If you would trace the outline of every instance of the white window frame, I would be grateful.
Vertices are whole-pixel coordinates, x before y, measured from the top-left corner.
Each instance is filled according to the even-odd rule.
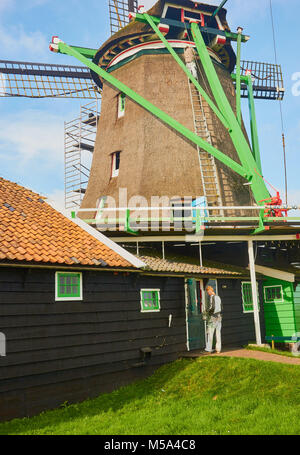
[[[140,299],[141,309],[141,313],[157,313],[161,311],[160,300],[160,289],[150,289],[146,288],[140,290]],[[154,310],[147,310],[143,309],[143,292],[158,292],[158,302],[159,308]]]
[[[117,154],[119,153],[121,157],[121,152],[119,151],[112,153],[112,166],[111,177],[114,178],[118,177],[119,175],[120,163],[120,157],[119,160],[119,167],[117,170],[116,168],[117,158]]]
[[[55,274],[55,301],[82,301],[83,299],[83,285],[82,287],[83,281],[82,276],[82,272],[71,272],[57,271]],[[73,275],[75,273],[80,275],[79,287],[80,285],[80,295],[77,297],[64,297],[58,296],[58,287],[59,283],[58,282],[58,278],[59,274],[69,275]]]
[[[280,303],[284,303],[284,297],[283,286],[281,285],[274,285],[270,286],[264,286],[264,300],[266,304],[273,304]],[[267,300],[266,295],[266,294],[265,290],[269,288],[278,288],[280,287],[281,289],[281,294],[282,298],[281,300],[277,300],[273,301]]]
[[[254,303],[252,303],[253,307],[253,310],[250,310],[246,311],[244,306],[243,293],[243,284],[250,284],[251,288],[251,293],[252,291],[252,285],[251,281],[244,281],[242,282],[241,283],[241,289],[242,301],[243,313],[245,314],[249,314],[254,313]],[[258,309],[260,312],[260,308],[259,291],[259,284],[260,283],[256,282],[257,286],[257,290],[258,304]]]

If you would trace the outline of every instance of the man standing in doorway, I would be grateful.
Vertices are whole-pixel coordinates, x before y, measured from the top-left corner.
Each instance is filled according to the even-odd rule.
[[[209,285],[206,290],[208,295],[208,301],[203,317],[207,324],[207,342],[206,346],[205,351],[212,353],[213,351],[212,347],[214,334],[216,331],[216,352],[220,353],[222,348],[221,341],[222,315],[222,305],[221,298],[215,294],[214,289]]]
[[[198,80],[198,75],[197,71],[196,60],[195,61],[196,55],[194,49],[192,46],[187,46],[184,51],[184,57],[186,65],[189,70],[196,80]]]

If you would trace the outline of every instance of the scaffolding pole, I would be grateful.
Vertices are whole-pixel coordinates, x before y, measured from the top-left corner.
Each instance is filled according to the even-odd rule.
[[[98,103],[99,102],[95,101],[81,107],[79,117],[69,122],[65,122],[64,146],[65,180],[65,209],[79,209],[87,187],[90,171],[90,157],[94,150],[94,148],[99,118]]]

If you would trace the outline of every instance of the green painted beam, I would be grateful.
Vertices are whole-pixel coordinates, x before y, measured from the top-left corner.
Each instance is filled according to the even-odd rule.
[[[249,181],[251,180],[252,176],[239,164],[201,138],[173,118],[144,98],[138,94],[133,90],[108,73],[85,57],[72,47],[61,41],[58,44],[58,48],[60,53],[72,56],[80,61],[96,73],[108,83],[123,93],[131,99],[163,122],[182,135],[182,136],[209,153],[224,164]]]
[[[253,85],[251,76],[252,75],[248,76],[248,100],[250,116],[251,135],[252,139],[252,147],[255,160],[260,174],[263,175],[262,168],[260,152],[258,133],[255,107],[253,91]]]
[[[191,27],[197,50],[209,83],[219,109],[223,112],[230,124],[231,130],[230,135],[234,146],[237,152],[243,168],[244,168],[248,175],[251,175],[251,187],[256,203],[258,203],[270,197],[270,195],[263,180],[256,171],[257,169],[257,165],[243,131],[227,98],[210,57],[198,25],[196,23],[192,23]]]
[[[223,0],[219,6],[214,12],[212,15],[212,18],[214,18],[225,5],[226,4],[228,0]]]
[[[248,83],[248,76],[245,76],[241,75],[240,78],[241,81],[247,83]],[[236,75],[237,74],[233,73],[232,72],[231,77],[235,82],[237,77]]]
[[[241,38],[242,30],[240,27],[238,30],[237,51],[236,73],[236,113],[238,122],[240,126],[242,125],[241,108]]]
[[[69,46],[87,58],[92,59],[94,58],[97,52],[97,49],[86,48],[82,47],[74,46]]]
[[[248,100],[250,117],[250,121],[252,141],[252,151],[259,170],[261,175],[263,174],[262,169],[259,142],[257,126],[256,114],[254,98],[252,78],[250,74],[249,76],[241,76],[241,81],[247,84],[248,92]],[[231,76],[234,81],[236,81],[236,74],[232,74]]]
[[[219,217],[215,216],[211,217],[205,217],[198,216],[194,217],[175,217],[174,219],[165,217],[161,218],[161,217],[152,218],[152,217],[139,218],[138,222],[179,222],[181,221],[197,223],[200,221],[208,223],[211,221],[230,222],[242,222],[255,221],[260,222],[262,218],[258,217]],[[296,221],[300,222],[300,217],[287,217],[277,218],[271,217],[269,218],[264,218],[264,222],[271,223],[271,222],[275,224],[284,221],[292,222]],[[125,221],[124,218],[113,218],[109,219],[109,223],[102,223],[105,224],[124,224]],[[89,224],[94,224],[100,220],[96,219],[84,219],[83,221]],[[265,226],[260,224],[258,228],[265,232]],[[130,223],[133,221],[131,218]]]
[[[189,79],[195,86],[201,95],[205,100],[219,119],[225,127],[227,129],[229,129],[229,124],[224,116],[210,98],[205,91],[200,85],[198,81],[196,80],[188,69],[185,64],[177,54],[164,36],[160,31],[154,22],[152,17],[145,13],[144,16],[149,24],[168,50],[178,64],[183,70]]]

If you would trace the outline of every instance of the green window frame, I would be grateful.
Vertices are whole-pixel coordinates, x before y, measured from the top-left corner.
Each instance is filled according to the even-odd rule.
[[[123,93],[119,93],[118,98],[118,118],[120,118],[124,117],[125,113],[125,103],[126,95]]]
[[[242,298],[243,312],[246,313],[252,313],[254,312],[253,301],[252,290],[252,286],[251,282],[242,282]],[[260,292],[257,292],[258,297],[258,305],[260,311],[259,293]],[[258,282],[257,284],[257,291],[258,291]]]
[[[146,313],[155,312],[159,312],[160,310],[160,289],[143,289],[140,291],[141,297],[141,312]]]
[[[56,272],[55,279],[55,294],[56,292],[55,299],[57,301],[78,301],[83,299],[82,286],[82,273],[78,272]]]
[[[274,285],[272,286],[264,286],[264,295],[265,303],[284,303],[283,285]]]

